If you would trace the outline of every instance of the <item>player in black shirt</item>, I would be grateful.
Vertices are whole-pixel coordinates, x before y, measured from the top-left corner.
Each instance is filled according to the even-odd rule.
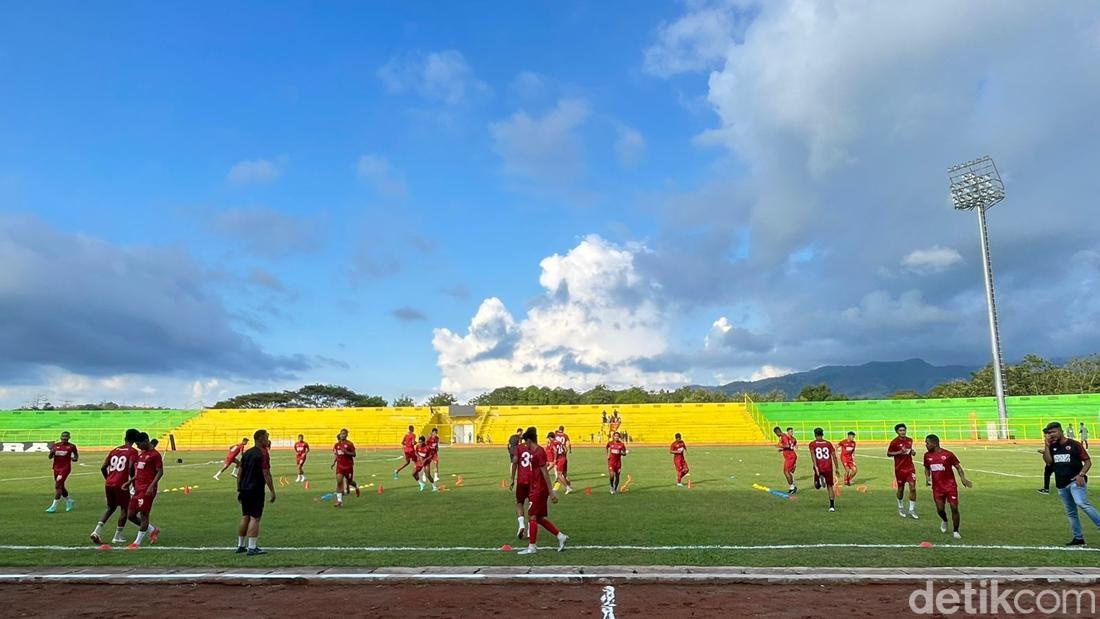
[[[242,517],[238,529],[238,544],[237,553],[245,553],[249,556],[261,555],[266,553],[256,545],[260,529],[260,521],[263,515],[265,499],[265,485],[270,491],[270,501],[275,502],[276,494],[270,472],[270,460],[268,451],[271,445],[267,430],[256,430],[254,446],[243,454],[241,459],[239,476],[237,480],[238,500],[241,505]],[[245,546],[247,537],[247,549]]]
[[[1091,461],[1086,449],[1079,442],[1066,437],[1059,422],[1051,422],[1045,428],[1044,461],[1052,467],[1058,492],[1065,506],[1066,513],[1074,536],[1068,545],[1073,546],[1085,544],[1078,512],[1080,508],[1100,530],[1100,512],[1089,502],[1087,494],[1087,474],[1091,467]]]

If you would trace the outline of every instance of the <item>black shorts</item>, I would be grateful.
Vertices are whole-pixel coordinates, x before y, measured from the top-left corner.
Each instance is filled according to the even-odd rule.
[[[242,516],[246,516],[258,519],[262,517],[265,501],[265,495],[263,492],[257,493],[253,492],[247,493],[238,493],[238,499],[241,505],[242,511]]]

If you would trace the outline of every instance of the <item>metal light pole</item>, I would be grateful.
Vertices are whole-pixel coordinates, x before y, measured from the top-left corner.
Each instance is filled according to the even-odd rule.
[[[1009,437],[1003,380],[1003,366],[995,299],[986,217],[987,210],[1005,198],[1005,188],[993,160],[988,156],[949,167],[950,190],[951,198],[957,210],[977,210],[980,238],[993,360],[994,382],[1000,425],[1000,437],[1005,440]]]

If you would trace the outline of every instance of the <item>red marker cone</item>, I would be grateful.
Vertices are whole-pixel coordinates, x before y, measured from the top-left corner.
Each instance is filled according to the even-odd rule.
[[[689,479],[687,486],[689,490],[693,488],[693,481]]]
[[[191,492],[191,488],[192,487],[188,486],[184,488],[184,493],[185,495],[189,495]]]
[[[383,494],[384,490],[383,484],[382,486],[381,483],[378,487],[377,493],[379,494]]]
[[[932,548],[933,546],[934,545],[930,542],[929,541],[925,541],[921,542],[920,547],[925,548]]]
[[[591,487],[586,487],[585,492],[585,493],[587,496],[591,496],[592,490],[591,492]]]
[[[310,482],[307,480],[305,483],[304,488],[307,490],[311,489],[310,488]]]
[[[509,552],[512,551],[512,547],[508,544],[504,544],[501,548],[501,551],[505,552]]]

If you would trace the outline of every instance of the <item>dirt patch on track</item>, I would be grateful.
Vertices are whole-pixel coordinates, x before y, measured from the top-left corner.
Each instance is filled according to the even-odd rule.
[[[460,617],[606,617],[604,607],[609,607],[615,617],[720,617],[766,615],[773,617],[861,617],[910,616],[909,595],[919,585],[764,585],[742,584],[720,585],[632,584],[614,585],[613,607],[603,586],[592,584],[570,585],[467,585],[441,583],[424,585],[387,584],[383,585],[226,585],[222,584],[154,585],[0,584],[4,616],[157,617],[203,617],[237,615],[256,617],[305,617],[335,614],[406,619]]]

